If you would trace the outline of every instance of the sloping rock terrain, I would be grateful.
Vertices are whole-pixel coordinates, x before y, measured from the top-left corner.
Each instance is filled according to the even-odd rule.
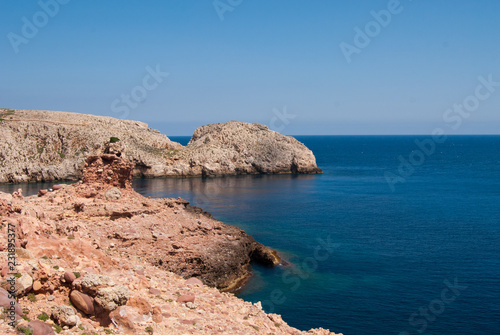
[[[221,124],[214,124],[201,127],[195,131],[189,144],[185,147],[169,139],[144,123],[136,121],[120,120],[115,118],[65,112],[0,109],[0,183],[12,183],[63,180],[78,180],[81,176],[86,156],[106,153],[115,154],[131,160],[135,177],[196,176],[216,176],[246,174],[321,173],[321,169],[317,167],[314,155],[310,150],[297,140],[269,130],[266,126],[233,121]]]
[[[275,252],[259,243],[239,229],[213,219],[209,214],[181,199],[150,199],[137,194],[130,185],[133,174],[133,164],[113,154],[88,156],[84,163],[82,181],[69,185],[54,185],[51,190],[40,190],[38,195],[24,197],[20,191],[9,194],[0,192],[0,308],[0,334],[18,333],[52,334],[56,331],[64,334],[333,334],[323,329],[316,329],[305,332],[290,327],[277,314],[266,314],[261,308],[260,303],[252,304],[216,289],[229,290],[237,288],[248,274],[250,260],[271,266],[280,263]],[[15,276],[17,302],[12,310],[18,322],[18,331],[8,325],[10,300],[5,290],[11,287],[8,280]],[[16,266],[13,270],[7,261],[7,239],[9,226],[15,230]]]

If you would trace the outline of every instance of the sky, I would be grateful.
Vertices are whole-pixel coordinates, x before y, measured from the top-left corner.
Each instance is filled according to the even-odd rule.
[[[1,0],[0,8],[0,107],[7,108],[66,111],[144,121],[168,136],[189,135],[200,125],[235,120],[265,124],[274,130],[293,135],[430,134],[438,127],[448,134],[500,134],[500,1],[496,0],[334,0],[145,0],[141,1],[95,0]]]

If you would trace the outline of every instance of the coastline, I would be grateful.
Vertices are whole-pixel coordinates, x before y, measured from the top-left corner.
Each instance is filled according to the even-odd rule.
[[[231,333],[236,329],[257,335],[264,327],[277,334],[300,334],[301,332],[286,325],[279,316],[264,313],[259,305],[245,302],[229,293],[216,293],[237,289],[249,279],[250,259],[270,265],[278,260],[276,252],[258,243],[240,229],[215,220],[207,213],[181,199],[152,199],[143,197],[130,188],[132,166],[120,158],[107,155],[88,157],[83,181],[69,185],[53,185],[53,192],[42,191],[37,195],[25,197],[19,191],[11,195],[2,193],[0,199],[1,214],[5,221],[16,225],[16,251],[19,261],[18,304],[29,313],[17,315],[20,326],[33,327],[33,322],[22,321],[21,316],[34,321],[39,313],[46,313],[53,324],[63,325],[66,321],[53,310],[68,310],[68,298],[73,303],[71,319],[80,321],[68,326],[75,335],[85,330],[105,334],[107,329],[118,329],[126,333],[146,333],[144,323],[137,320],[149,320],[146,324],[160,334],[188,330],[202,334],[209,332],[211,323],[221,328],[231,325]],[[212,301],[222,299],[221,311],[216,311]],[[215,314],[208,316],[202,310],[207,303]],[[83,304],[73,296],[86,297],[90,303]],[[97,280],[95,289],[83,284]],[[321,328],[312,334],[331,334]],[[234,321],[239,309],[246,311]],[[0,329],[7,331],[6,323],[0,323]],[[123,297],[117,300],[113,298],[121,291]],[[78,273],[81,278],[70,278],[72,273]],[[170,284],[159,278],[173,278]]]
[[[3,159],[0,163],[0,183],[17,183],[45,181],[77,180],[81,178],[81,173],[87,156],[105,154],[115,154],[134,163],[133,172],[135,177],[149,178],[166,177],[204,177],[255,174],[317,174],[323,171],[317,167],[314,155],[304,144],[292,137],[283,135],[271,130],[266,125],[233,121],[202,126],[195,130],[189,143],[185,146],[171,140],[157,130],[149,128],[146,123],[100,116],[65,112],[13,109],[8,119],[0,120],[0,130],[4,140],[0,144]]]

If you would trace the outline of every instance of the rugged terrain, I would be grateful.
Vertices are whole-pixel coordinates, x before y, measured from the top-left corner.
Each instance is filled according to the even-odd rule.
[[[264,125],[234,121],[198,127],[187,147],[174,142],[142,122],[115,119],[115,118],[65,112],[0,109],[0,183],[12,183],[80,179],[86,156],[107,153],[115,153],[131,161],[134,165],[134,177],[197,176],[216,176],[246,174],[321,173],[321,169],[317,167],[314,155],[307,147],[295,139],[270,130]]]
[[[1,287],[8,289],[9,271],[15,273],[18,303],[15,310],[20,329],[35,334],[53,334],[55,330],[65,334],[319,334],[332,334],[323,328],[302,332],[289,326],[277,315],[263,312],[259,303],[251,304],[217,289],[232,290],[242,283],[248,274],[250,260],[271,266],[278,264],[280,260],[276,253],[259,243],[239,229],[213,219],[209,214],[181,199],[152,199],[141,196],[130,187],[134,165],[114,154],[90,156],[84,162],[82,181],[71,185],[54,185],[52,190],[40,190],[38,195],[24,197],[20,191],[10,194],[0,193],[0,271],[2,278]],[[10,270],[7,260],[7,228],[15,226],[16,268]],[[4,309],[0,314],[0,333],[14,333]],[[6,308],[10,303],[5,290],[0,287],[0,306]]]

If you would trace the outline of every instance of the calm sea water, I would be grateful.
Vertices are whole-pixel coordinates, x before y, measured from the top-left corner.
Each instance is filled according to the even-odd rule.
[[[212,213],[216,218],[244,229],[259,241],[278,250],[290,264],[272,269],[254,266],[254,276],[238,296],[252,302],[261,301],[265,311],[281,314],[289,324],[300,329],[323,327],[347,335],[430,334],[443,335],[500,334],[500,136],[454,136],[435,146],[430,155],[421,155],[414,141],[427,139],[422,136],[297,136],[313,151],[324,174],[307,176],[247,176],[215,178],[136,180],[133,185],[140,193],[157,197],[182,197]],[[389,187],[385,174],[389,171],[397,177],[400,157],[418,164],[404,166],[404,182]],[[190,137],[172,138],[185,144]]]

